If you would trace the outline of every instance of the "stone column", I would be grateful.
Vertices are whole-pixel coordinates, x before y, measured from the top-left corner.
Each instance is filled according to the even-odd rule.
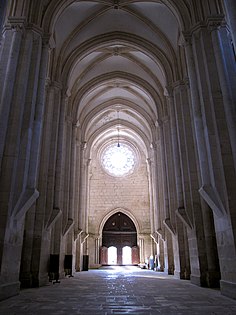
[[[76,153],[75,184],[75,200],[74,202],[75,206],[74,221],[75,219],[74,228],[75,252],[76,253],[75,262],[75,269],[76,271],[80,271],[81,259],[82,256],[81,251],[81,243],[80,236],[83,231],[81,227],[82,227],[82,214],[80,211],[80,201],[81,185],[82,175],[81,177],[82,167],[82,163],[81,159],[83,147],[81,144],[81,130],[79,122],[77,122],[76,135]]]
[[[59,219],[60,215],[54,208],[54,193],[55,175],[57,152],[60,109],[60,85],[56,82],[49,82],[47,89],[46,105],[44,115],[43,138],[41,146],[41,153],[39,178],[38,183],[40,194],[36,207],[35,216],[34,234],[33,237],[31,270],[32,274],[32,286],[39,286],[48,283],[48,263],[51,247],[55,254],[60,250],[56,248],[61,246],[58,236],[53,229],[54,243],[50,241],[52,233],[52,228],[57,220]]]
[[[159,234],[160,232],[161,234],[161,227],[162,229],[161,220],[161,208],[160,206],[161,202],[159,201],[161,182],[161,174],[158,173],[158,164],[160,164],[157,159],[159,158],[160,152],[159,153],[157,149],[158,149],[157,146],[158,140],[157,143],[152,143],[151,153],[151,157],[149,165],[150,165],[150,188],[152,197],[153,205],[153,211],[152,215],[153,221],[153,229],[152,233],[156,233],[157,230]]]
[[[144,239],[140,236],[139,235],[139,240],[138,244],[139,242],[140,257],[140,263],[144,263],[146,258],[145,256],[144,247]]]
[[[147,162],[148,176],[149,182],[149,186],[150,204],[150,216],[151,230],[151,234],[153,234],[155,230],[154,217],[154,213],[157,211],[155,206],[154,199],[155,199],[154,195],[154,191],[153,187],[155,182],[153,179],[153,168],[152,164],[153,164],[150,158],[148,158],[146,162]]]
[[[2,31],[4,23],[6,13],[7,1],[8,0],[2,0],[0,3],[0,61],[1,59],[1,45]]]
[[[99,262],[100,246],[100,237],[98,234],[95,238],[95,264],[97,264],[98,266]]]
[[[165,216],[165,202],[164,183],[163,185],[164,179],[163,164],[162,151],[161,146],[162,148],[162,141],[160,138],[160,127],[158,123],[156,121],[156,131],[158,139],[156,142],[156,149],[154,145],[154,152],[153,150],[154,158],[154,164],[156,181],[155,186],[156,190],[155,194],[157,199],[156,201],[157,205],[157,213],[154,213],[155,217],[156,227],[156,231],[155,231],[159,236],[162,239],[164,239],[164,221],[166,217]]]
[[[184,206],[183,195],[183,191],[181,173],[180,163],[179,148],[177,133],[176,118],[176,114],[174,106],[174,101],[172,88],[168,87],[168,90],[166,94],[167,102],[169,108],[170,116],[171,137],[172,139],[173,154],[174,166],[175,178],[177,194],[177,209],[182,209]]]
[[[159,127],[160,127],[160,131],[161,137],[160,135],[161,141],[161,155],[163,170],[162,176],[163,180],[164,199],[165,218],[166,219],[170,219],[169,200],[169,194],[167,180],[167,175],[166,156],[164,139],[164,126],[163,121],[158,121]]]
[[[19,60],[22,37],[24,29],[24,20],[20,23],[14,23],[10,26],[5,30],[4,39],[1,58],[0,73],[0,127],[0,164],[1,166],[5,144],[7,133],[8,123],[11,107],[15,85],[17,67]]]
[[[80,166],[79,195],[79,209],[78,207],[79,215],[79,221],[78,219],[79,228],[82,232],[81,244],[80,249],[80,265],[82,269],[82,261],[83,255],[87,255],[88,253],[87,236],[88,238],[88,218],[87,207],[88,197],[89,175],[89,169],[90,161],[91,161],[87,155],[87,145],[84,141],[81,145]]]
[[[45,180],[47,176],[47,181],[45,193],[46,202],[45,221],[48,229],[51,227],[53,222],[55,222],[55,215],[57,215],[60,208],[60,211],[63,207],[54,192],[58,192],[58,182],[61,183],[57,176],[57,161],[59,157],[58,152],[61,148],[58,147],[59,135],[63,136],[60,132],[59,127],[60,129],[61,101],[61,85],[56,82],[51,82],[48,86],[47,107],[47,116],[45,120],[45,124],[44,128],[46,129],[44,133],[45,137],[48,137],[43,142],[45,151],[44,164],[47,170],[45,168]]]
[[[79,228],[84,231],[86,231],[87,221],[86,216],[87,216],[86,212],[87,208],[87,198],[88,172],[88,168],[90,161],[90,159],[88,159],[86,150],[87,146],[86,141],[81,144],[82,149],[81,151],[81,155],[80,160],[81,158],[80,185],[80,190],[79,209]]]
[[[229,23],[231,30],[231,34],[233,41],[235,52],[236,50],[236,4],[235,0],[224,0],[225,7],[227,14],[227,18],[228,16]]]
[[[24,238],[21,261],[21,268],[20,279],[22,287],[32,287],[32,281],[31,267],[32,253],[33,239],[35,216],[35,206],[34,199],[37,198],[37,192],[39,160],[41,147],[42,128],[44,115],[45,99],[45,85],[46,73],[49,49],[47,38],[46,37],[42,42],[34,40],[33,51],[33,59],[34,61],[38,60],[38,67],[31,67],[31,72],[28,91],[27,104],[28,108],[25,117],[23,127],[24,133],[30,130],[31,137],[24,137],[21,146],[29,157],[29,161],[21,158],[21,164],[20,168],[23,169],[22,163],[28,166],[28,179],[25,192],[22,196],[22,201],[27,200],[31,202],[27,202],[29,209],[26,214]],[[42,51],[41,53],[40,44],[42,44]],[[30,111],[34,108],[36,109],[32,112]]]
[[[74,216],[74,229],[75,239],[77,238],[77,234],[81,232],[80,225],[80,215],[79,211],[80,207],[79,208],[80,192],[81,172],[81,149],[82,151],[81,144],[81,138],[80,140],[81,132],[80,125],[78,121],[77,120],[75,132],[76,130],[75,137],[75,170],[74,197],[74,205],[75,209]]]
[[[76,167],[77,139],[76,140],[77,134],[77,129],[78,129],[77,125],[73,122],[72,127],[72,136],[71,153],[71,157],[70,180],[70,184],[69,201],[69,205],[68,220],[73,220],[73,224],[74,224],[75,210],[76,212],[75,205],[75,194],[76,188],[75,190],[76,184]]]
[[[58,140],[56,155],[55,176],[54,195],[53,208],[52,206],[49,213],[50,215],[48,224],[49,222],[50,226],[62,213],[64,209],[64,188],[65,182],[66,164],[65,159],[66,161],[66,151],[67,153],[66,142],[70,140],[67,138],[67,134],[66,113],[68,105],[68,96],[63,90],[61,97],[60,103],[61,103],[59,119],[58,126],[58,131],[57,142]]]
[[[30,185],[33,187],[37,185],[38,179],[39,166],[42,137],[43,124],[44,120],[45,104],[45,99],[47,68],[49,56],[50,47],[49,46],[49,37],[45,36],[42,40],[42,49],[40,57],[40,65],[38,77],[38,88],[34,90],[36,90],[36,102],[35,111],[33,119],[33,123],[32,144],[31,149],[30,164],[29,169],[30,167],[29,175]]]
[[[190,39],[185,42],[186,60],[187,60],[188,72],[190,80],[190,87],[191,101],[194,123],[196,138],[197,145],[198,149],[200,164],[200,169],[202,181],[204,183],[209,186],[210,180],[209,169],[207,161],[207,154],[206,145],[204,137],[204,128],[202,118],[201,105],[199,91],[198,93],[197,79],[193,53],[192,51]]]
[[[208,261],[208,257],[215,254],[214,252],[215,244],[211,243],[211,249],[208,253],[207,251],[205,235],[214,234],[214,231],[204,229],[204,225],[210,225],[212,218],[208,217],[206,208],[202,209],[201,206],[201,202],[198,190],[200,185],[198,177],[193,128],[192,123],[191,114],[189,106],[188,86],[187,82],[176,82],[174,89],[174,101],[176,120],[176,124],[178,132],[178,137],[180,161],[182,173],[183,192],[184,200],[183,208],[179,208],[176,213],[186,227],[189,249],[191,268],[191,281],[196,284],[206,286],[211,286],[216,284],[218,279],[214,279],[215,274],[211,273],[214,269],[209,268]]]
[[[222,111],[220,111],[220,102],[215,105],[217,109],[216,114],[216,120],[219,132],[219,139],[221,146],[221,152],[222,172],[225,176],[222,176],[222,183],[219,188],[227,190],[222,197],[224,204],[227,213],[221,213],[225,216],[215,216],[216,231],[221,270],[221,289],[222,293],[231,297],[236,298],[236,272],[232,273],[232,265],[236,265],[236,252],[233,253],[230,249],[230,256],[226,248],[231,248],[232,245],[236,251],[236,219],[235,215],[236,199],[235,189],[236,185],[236,106],[236,93],[235,89],[236,83],[236,71],[235,56],[232,55],[231,44],[228,37],[227,30],[221,19],[213,19],[208,22],[208,27],[211,32],[212,44],[215,55],[216,65],[217,65],[218,75],[221,91],[223,97],[222,104]],[[228,4],[231,4],[231,26],[235,31],[236,19],[236,4],[228,1]],[[227,242],[222,244],[222,234],[227,233],[228,237]],[[224,126],[221,120],[224,114],[226,121]],[[230,222],[232,230],[227,228]],[[234,38],[235,45],[235,34],[233,34]]]
[[[236,169],[236,111],[235,107],[236,101],[236,93],[235,89],[236,83],[236,69],[235,56],[233,54],[231,47],[230,39],[229,39],[226,27],[221,19],[209,19],[208,27],[211,33],[213,47],[218,73],[220,85],[224,103],[224,107],[228,128],[229,135],[231,142],[231,147],[234,158],[234,164]],[[234,5],[235,13],[235,27],[236,25],[236,4]]]
[[[190,40],[185,47],[190,82],[191,102],[194,125],[201,178],[200,177],[201,186],[199,190],[201,196],[213,211],[221,273],[221,287],[222,293],[235,298],[235,276],[231,271],[236,260],[235,251],[229,250],[229,248],[235,248],[235,215],[232,216],[236,204],[235,197],[235,189],[236,183],[234,155],[232,153],[235,146],[232,139],[234,139],[234,130],[228,131],[234,123],[229,117],[229,113],[232,109],[232,103],[230,103],[230,96],[235,95],[229,92],[231,83],[226,87],[226,73],[220,78],[221,72],[228,61],[224,64],[227,55],[221,51],[222,56],[218,56],[220,51],[218,45],[215,31],[211,29],[212,23],[218,27],[220,18],[216,17],[212,17],[207,20],[206,27],[200,27],[196,29],[192,35],[192,46]],[[223,235],[227,235],[227,243],[222,242]],[[231,76],[232,69],[229,69],[227,77]]]
[[[72,150],[73,144],[73,121],[71,117],[70,116],[66,116],[64,121],[65,127],[65,139],[63,151],[64,157],[63,183],[63,191],[62,195],[63,195],[62,205],[63,211],[62,210],[63,220],[63,233],[65,233],[68,228],[68,225],[73,218],[72,214],[73,210],[71,206],[72,206],[70,199],[72,186],[73,185],[73,181],[71,177],[72,173],[72,154],[73,148]]]
[[[5,290],[0,289],[0,298],[10,296],[17,293],[19,289],[19,271],[22,250],[25,214],[32,208],[38,196],[38,192],[36,188],[37,178],[37,174],[32,166],[32,156],[36,157],[35,163],[38,167],[37,162],[38,147],[35,148],[33,141],[35,127],[34,123],[37,119],[38,100],[37,96],[41,94],[44,101],[44,94],[45,78],[47,61],[48,45],[43,48],[42,40],[42,36],[34,26],[24,31],[24,23],[23,19],[19,19],[11,18],[5,33],[2,50],[1,58],[5,58],[5,63],[1,62],[1,83],[6,82],[1,87],[1,103],[0,107],[1,113],[1,129],[0,157],[1,161],[0,194],[4,193],[4,197],[0,196],[1,204],[1,214],[2,214],[0,234],[1,238],[5,245],[0,244],[0,249],[1,271],[4,275],[2,284]],[[41,140],[40,129],[37,134],[37,139]],[[44,103],[39,105],[44,108]],[[42,116],[41,118],[40,123],[42,125]]]
[[[173,241],[171,233],[170,234],[167,230],[166,232],[164,246],[164,252],[167,251],[165,255],[167,256],[167,258],[165,264],[165,271],[169,273],[167,274],[173,275],[174,273],[175,267],[174,260],[173,245]]]

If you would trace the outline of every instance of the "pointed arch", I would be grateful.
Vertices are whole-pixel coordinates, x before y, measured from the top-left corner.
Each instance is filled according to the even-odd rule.
[[[140,228],[138,222],[131,212],[127,209],[119,207],[112,210],[104,216],[101,222],[100,221],[99,230],[99,235],[102,236],[102,232],[105,224],[110,217],[119,212],[123,213],[124,214],[130,218],[134,224],[138,235],[140,232]]]

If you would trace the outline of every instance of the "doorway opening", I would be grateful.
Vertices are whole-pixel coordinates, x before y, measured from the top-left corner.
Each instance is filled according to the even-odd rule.
[[[111,265],[116,265],[117,263],[117,248],[113,246],[112,246],[108,248],[108,264]]]
[[[117,265],[137,265],[139,262],[139,250],[137,244],[137,232],[134,223],[128,216],[121,212],[117,212],[108,219],[105,224],[103,229],[102,238],[102,246],[100,250],[100,264]]]
[[[124,265],[128,265],[132,264],[132,251],[131,247],[127,246],[126,246],[122,248],[122,264]]]

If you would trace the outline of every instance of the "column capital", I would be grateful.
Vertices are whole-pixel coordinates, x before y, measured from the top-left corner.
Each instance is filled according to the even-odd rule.
[[[25,32],[26,24],[26,19],[23,17],[15,18],[17,17],[8,17],[8,20],[6,26],[5,25],[4,30],[12,30],[18,32]]]
[[[173,90],[179,89],[180,90],[186,89],[186,87],[189,87],[189,79],[190,78],[186,77],[182,80],[179,80],[173,83]]]
[[[101,235],[99,234],[93,233],[89,233],[89,237],[90,237],[96,240],[96,239],[100,239],[101,237]]]
[[[219,15],[217,16],[211,16],[207,18],[206,23],[207,29],[210,31],[214,31],[226,26],[226,22],[224,16],[225,15]]]
[[[46,80],[47,87],[50,88],[55,88],[59,90],[62,90],[62,86],[61,82],[55,81],[51,81],[48,77]]]
[[[201,21],[192,26],[189,30],[185,31],[182,32],[179,38],[179,45],[182,46],[186,47],[187,46],[192,45],[192,39],[193,33],[196,38],[202,32],[200,31],[207,30],[211,31],[213,30],[221,28],[219,27],[224,27],[227,25],[226,23],[224,14],[219,14],[217,15],[213,15],[208,17],[203,21]]]
[[[38,34],[43,37],[47,35],[43,35],[43,29],[37,25],[33,23],[29,23],[26,25],[26,29],[33,32]]]

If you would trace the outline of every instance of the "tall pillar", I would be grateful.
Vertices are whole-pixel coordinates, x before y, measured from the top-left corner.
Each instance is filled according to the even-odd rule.
[[[8,123],[9,117],[11,110],[13,95],[15,85],[17,66],[19,61],[20,55],[20,51],[22,39],[24,28],[24,20],[20,24],[15,23],[10,26],[5,30],[4,39],[1,58],[0,85],[0,126],[1,124],[0,133],[0,163],[2,163],[3,154],[7,133]]]
[[[143,237],[139,236],[139,241],[140,257],[140,263],[144,263],[145,262],[147,257],[145,257],[144,246],[144,241]]]
[[[160,135],[161,133],[161,127],[157,121],[156,124],[156,130],[157,138],[155,145],[153,146],[154,162],[155,182],[154,186],[156,190],[155,193],[156,199],[157,197],[156,204],[157,206],[156,213],[154,213],[154,216],[156,227],[155,233],[157,233],[161,239],[164,239],[164,233],[165,233],[164,229],[164,224],[166,216],[165,211],[165,186],[163,183],[165,179],[165,174],[163,170],[164,167],[163,162],[164,164],[162,145],[162,140]]]
[[[158,147],[159,142],[157,141],[152,143],[152,146],[150,152],[151,156],[149,161],[148,159],[149,166],[150,178],[150,193],[152,197],[152,210],[151,217],[153,221],[152,226],[152,233],[157,233],[155,232],[161,233],[162,228],[162,224],[161,220],[163,220],[162,215],[161,203],[160,199],[162,195],[162,192],[160,191],[162,184],[161,174],[159,172],[160,167],[161,169],[160,162],[161,161],[158,161],[160,154],[159,145]]]
[[[80,145],[82,146],[81,155],[80,160],[81,158],[80,187],[79,210],[79,226],[82,231],[87,232],[87,206],[88,180],[88,176],[90,160],[87,156],[87,146],[86,142],[84,142]]]
[[[52,228],[57,220],[59,219],[61,213],[55,212],[54,203],[54,195],[55,173],[57,153],[59,120],[60,112],[60,86],[55,82],[48,82],[46,102],[47,105],[43,114],[44,123],[43,130],[43,138],[41,146],[41,156],[39,170],[38,188],[40,192],[40,195],[36,203],[34,231],[33,237],[31,269],[32,279],[32,286],[38,286],[46,284],[48,281],[48,263],[50,252],[52,247],[54,252],[59,252],[56,248],[60,242],[54,228],[52,234]],[[53,234],[54,243],[49,240]]]
[[[177,195],[177,209],[180,209],[184,207],[183,192],[183,187],[181,175],[180,160],[179,150],[179,146],[177,134],[176,117],[176,112],[174,106],[174,101],[173,92],[171,88],[169,86],[168,91],[167,95],[166,93],[167,103],[169,108],[170,116],[170,122],[171,134],[173,151],[175,180]]]
[[[151,234],[153,234],[155,230],[154,213],[156,213],[157,212],[155,200],[156,199],[154,195],[155,194],[155,190],[152,188],[155,187],[155,182],[153,174],[153,163],[149,157],[147,160],[147,165],[149,182],[149,186],[150,204],[150,216],[151,230]]]
[[[2,30],[4,23],[6,13],[7,1],[8,0],[2,0],[0,3],[0,61],[1,59],[1,42],[2,34]]]
[[[235,89],[236,83],[236,65],[235,60],[236,56],[234,56],[231,47],[230,38],[229,40],[228,32],[223,20],[211,19],[208,23],[208,28],[211,33],[212,43],[219,79],[224,105],[225,116],[227,123],[227,127],[229,135],[231,142],[231,149],[233,154],[234,160],[234,165],[236,169],[236,111],[235,107],[236,101],[236,93]],[[236,22],[236,3],[235,5],[235,24]]]
[[[95,264],[99,264],[99,260],[100,248],[100,236],[96,236],[95,239]]]
[[[34,88],[35,80],[32,76],[30,83],[34,85],[28,90],[35,94],[33,94],[32,99],[36,99],[36,105],[35,109],[34,116],[31,115],[32,125],[32,131],[31,148],[29,166],[28,179],[28,183],[27,185],[33,193],[33,191],[37,192],[36,188],[38,184],[38,172],[40,156],[41,146],[41,142],[43,123],[44,118],[45,98],[45,83],[47,66],[49,49],[47,37],[42,42],[42,52],[40,56],[40,65],[39,70],[38,89]],[[32,287],[32,282],[31,263],[32,257],[33,239],[35,219],[36,204],[34,202],[26,214],[25,226],[24,231],[24,239],[22,252],[21,263],[20,279],[22,287]],[[31,102],[28,103],[29,111],[33,107]],[[27,131],[27,125],[29,124],[24,123],[24,127]],[[38,54],[36,45],[36,49],[35,53]]]
[[[232,270],[232,266],[236,267],[235,216],[233,214],[236,204],[235,188],[236,184],[235,165],[235,125],[235,110],[233,105],[233,101],[235,93],[231,86],[230,77],[235,83],[235,65],[230,67],[232,59],[232,48],[228,47],[227,52],[222,49],[222,42],[227,42],[224,30],[224,25],[221,16],[208,18],[205,26],[198,26],[189,36],[190,41],[187,42],[185,48],[190,84],[191,102],[198,156],[199,157],[200,181],[201,186],[199,192],[203,199],[213,211],[221,275],[221,290],[223,294],[236,298],[236,275]]]
[[[236,53],[236,2],[233,0],[224,0],[225,7],[227,14],[229,22],[229,23],[231,30],[231,34],[233,41],[235,51]]]
[[[0,96],[1,100],[0,109],[1,113],[0,130],[1,135],[0,152],[1,169],[0,180],[1,219],[0,237],[2,242],[0,246],[1,282],[0,289],[0,299],[19,293],[19,278],[22,249],[25,218],[26,213],[32,209],[39,195],[37,188],[37,173],[32,165],[38,166],[38,156],[39,148],[36,144],[41,142],[41,130],[39,127],[36,138],[34,133],[37,126],[42,126],[43,119],[42,116],[38,117],[38,112],[43,112],[44,106],[44,91],[46,75],[46,70],[48,54],[48,44],[43,45],[42,36],[34,26],[24,29],[24,19],[20,19],[11,18],[5,30],[4,39],[2,43],[1,61]]]

